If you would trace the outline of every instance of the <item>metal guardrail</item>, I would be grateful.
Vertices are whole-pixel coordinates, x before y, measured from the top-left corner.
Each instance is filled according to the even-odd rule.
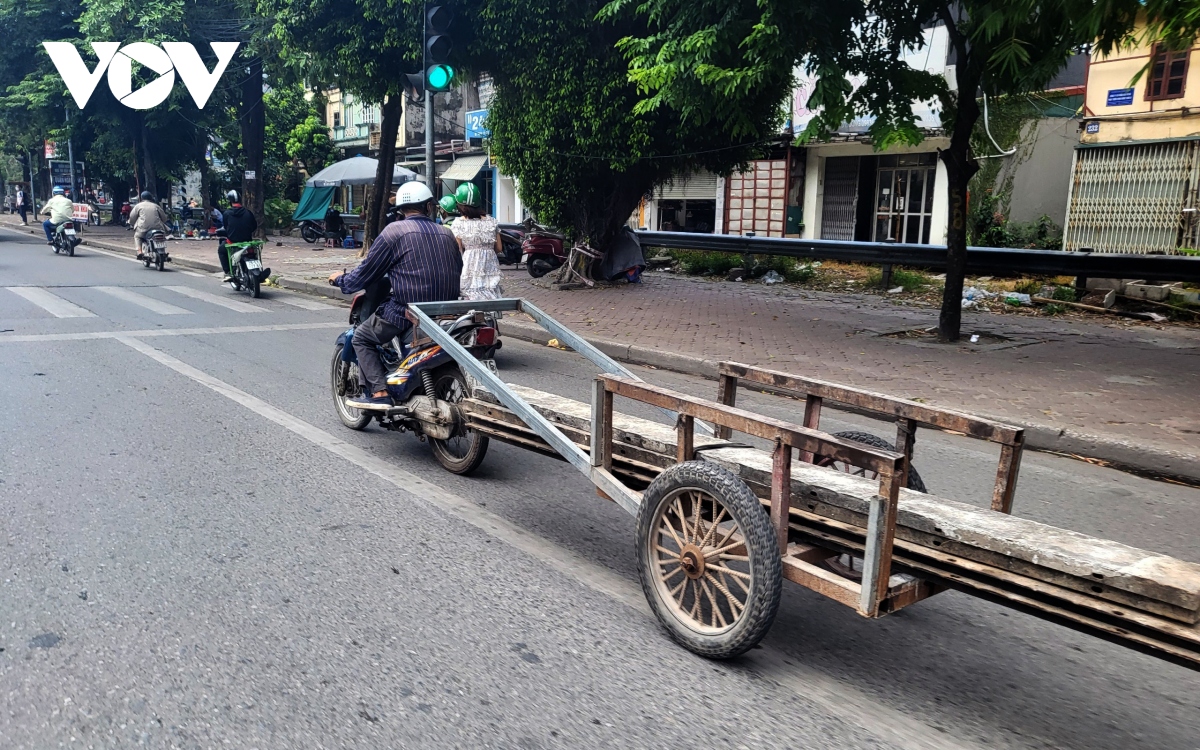
[[[779,238],[675,232],[637,231],[642,246],[827,260],[946,269],[946,246],[930,245]],[[967,273],[1000,275],[1020,272],[1047,276],[1060,275],[1107,278],[1148,279],[1167,281],[1200,281],[1200,257],[1156,255],[1139,255],[980,247],[969,247],[967,257]]]

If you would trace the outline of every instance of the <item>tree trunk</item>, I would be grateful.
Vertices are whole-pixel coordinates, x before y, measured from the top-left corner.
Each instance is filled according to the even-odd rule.
[[[960,337],[962,312],[961,301],[965,278],[967,257],[967,206],[969,182],[980,167],[970,151],[970,138],[980,114],[977,95],[980,78],[977,64],[966,56],[960,53],[957,99],[949,148],[941,153],[941,158],[946,167],[949,208],[947,231],[947,265],[945,285],[939,318],[938,337],[941,342],[956,342]]]
[[[395,165],[395,150],[399,125],[403,108],[403,94],[391,94],[382,106],[382,117],[378,157],[378,166],[372,194],[368,206],[365,231],[364,248],[368,248],[373,240],[381,232],[384,225],[383,220],[388,205],[387,200],[391,192],[392,177]]]
[[[143,119],[141,130],[141,146],[142,168],[144,177],[143,184],[145,187],[142,189],[156,193],[158,184],[157,171],[152,152],[149,146],[149,130]],[[157,200],[163,196],[156,195]]]
[[[245,172],[253,173],[253,178],[242,177],[242,205],[250,210],[258,220],[257,238],[265,240],[266,234],[264,209],[265,199],[263,187],[264,182],[265,116],[263,101],[263,63],[261,57],[255,56],[250,62],[246,77],[242,83],[240,115],[240,128]]]
[[[108,181],[111,193],[112,208],[111,223],[115,225],[119,222],[121,207],[123,203],[127,198],[130,186],[127,180],[122,179]]]
[[[200,226],[206,229],[210,226],[211,218],[211,207],[209,183],[209,167],[205,155],[202,154],[199,163],[200,186],[202,218]]]

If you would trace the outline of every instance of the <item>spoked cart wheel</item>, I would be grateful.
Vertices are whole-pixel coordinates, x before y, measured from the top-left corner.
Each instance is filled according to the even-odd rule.
[[[733,658],[755,646],[769,630],[777,610],[782,586],[780,551],[766,510],[746,484],[728,470],[704,461],[691,461],[671,467],[658,476],[645,491],[638,516],[638,568],[643,590],[658,620],[678,643],[699,655],[715,659]]]

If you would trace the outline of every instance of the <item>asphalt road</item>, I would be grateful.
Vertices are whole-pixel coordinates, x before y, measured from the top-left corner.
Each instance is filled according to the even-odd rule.
[[[563,463],[496,443],[474,478],[449,476],[413,436],[342,428],[328,396],[327,365],[346,310],[275,290],[255,301],[194,273],[153,271],[83,247],[69,259],[9,232],[0,232],[0,569],[0,745],[6,748],[111,747],[381,748],[414,747],[1200,748],[1200,675],[951,591],[874,623],[810,592],[790,585],[765,646],[732,663],[711,663],[680,649],[661,633],[644,603],[634,570],[633,522]],[[1200,562],[1200,491],[1032,453],[1024,460],[1016,513]],[[996,456],[971,441],[921,433],[915,463],[934,493],[987,503]],[[499,357],[503,375],[515,382],[582,398],[591,372],[576,355],[509,341]],[[702,394],[714,391],[712,382],[645,369],[645,379]],[[795,402],[747,393],[743,402],[768,413],[795,417]],[[826,429],[866,424],[831,414]]]

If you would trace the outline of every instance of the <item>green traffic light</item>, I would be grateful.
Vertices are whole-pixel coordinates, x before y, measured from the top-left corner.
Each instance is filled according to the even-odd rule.
[[[453,80],[454,76],[454,69],[447,65],[434,65],[429,68],[426,75],[426,79],[427,85],[430,90],[443,90],[449,87]]]

